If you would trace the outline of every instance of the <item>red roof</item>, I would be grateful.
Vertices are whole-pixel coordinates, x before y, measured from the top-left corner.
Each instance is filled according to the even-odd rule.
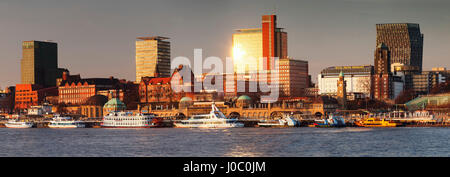
[[[168,84],[171,80],[171,78],[170,77],[166,77],[164,78],[154,78],[150,79],[149,84],[159,84],[157,83],[164,84]]]

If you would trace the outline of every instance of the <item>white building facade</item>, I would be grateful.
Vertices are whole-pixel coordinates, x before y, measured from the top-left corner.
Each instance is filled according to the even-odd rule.
[[[342,66],[330,67],[323,70],[318,76],[318,95],[329,95],[333,96],[337,94],[337,82],[339,79],[339,75],[341,71],[344,73],[344,79],[347,83],[346,90],[349,99],[366,98],[372,98],[372,84],[373,66],[369,65],[362,66]]]

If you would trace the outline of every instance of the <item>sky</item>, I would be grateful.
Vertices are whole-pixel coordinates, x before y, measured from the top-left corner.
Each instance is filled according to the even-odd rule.
[[[284,28],[288,35],[288,53],[290,57],[309,61],[309,70],[314,82],[319,72],[326,67],[335,66],[373,64],[373,55],[376,45],[376,32],[375,25],[379,23],[419,23],[424,37],[424,50],[423,55],[424,71],[436,67],[450,67],[450,1],[442,0],[311,0],[126,0],[27,0],[0,0],[0,89],[20,83],[21,42],[31,40],[51,40],[58,43],[58,65],[62,68],[68,68],[72,74],[80,74],[84,78],[113,76],[120,79],[135,80],[135,39],[140,36],[165,36],[171,38],[171,57],[183,56],[193,59],[194,48],[203,48],[203,58],[214,56],[224,58],[231,55],[232,33],[238,28],[260,28],[261,15],[275,12],[278,17],[278,26]]]

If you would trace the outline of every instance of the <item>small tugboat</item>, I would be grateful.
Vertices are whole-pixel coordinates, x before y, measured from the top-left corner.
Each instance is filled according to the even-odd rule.
[[[14,119],[15,120],[11,120],[9,121],[4,125],[8,128],[31,128],[33,125],[33,123],[31,122],[18,121]]]
[[[355,122],[356,125],[360,127],[396,127],[401,125],[391,121],[387,121],[384,119],[368,118],[369,119],[362,120]]]
[[[80,121],[76,121],[74,120],[70,117],[63,117],[59,115],[55,115],[55,116],[48,126],[50,128],[84,128],[85,126],[84,122]]]
[[[157,119],[155,114],[149,113],[137,113],[133,114],[132,112],[114,111],[112,111],[104,117],[101,126],[103,128],[148,128],[155,127],[158,125],[158,121],[161,119]]]
[[[259,127],[294,127],[299,125],[299,122],[290,115],[288,114],[284,114],[282,118],[277,120],[270,121],[266,121],[260,122],[258,124]]]
[[[182,120],[174,123],[174,127],[179,128],[229,128],[244,127],[244,123],[238,122],[238,119],[229,119],[216,107],[214,103],[213,102],[211,111],[209,114],[197,115],[192,116],[190,119],[186,120]]]
[[[345,121],[345,119],[341,116],[331,114],[328,119],[323,119],[315,120],[315,123],[310,126],[311,127],[318,127],[322,128],[335,127],[344,127],[346,126]]]

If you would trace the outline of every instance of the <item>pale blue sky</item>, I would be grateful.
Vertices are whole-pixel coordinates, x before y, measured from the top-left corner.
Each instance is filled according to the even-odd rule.
[[[203,57],[214,56],[224,58],[230,55],[232,34],[235,29],[256,27],[260,27],[260,16],[270,12],[276,7],[280,26],[288,32],[289,57],[309,60],[310,73],[315,79],[322,68],[337,65],[349,65],[372,64],[376,38],[375,23],[419,23],[424,37],[424,70],[437,66],[450,67],[450,2],[443,0],[412,1],[402,0],[241,0],[130,0],[126,1],[104,0],[0,0],[0,88],[20,83],[21,42],[25,40],[52,40],[58,42],[59,52],[59,66],[70,70],[72,74],[81,73],[82,77],[107,77],[112,76],[131,80],[135,80],[135,52],[134,43],[136,36],[157,35],[170,37],[172,44],[172,57],[185,56],[193,58],[193,48],[203,48]]]

